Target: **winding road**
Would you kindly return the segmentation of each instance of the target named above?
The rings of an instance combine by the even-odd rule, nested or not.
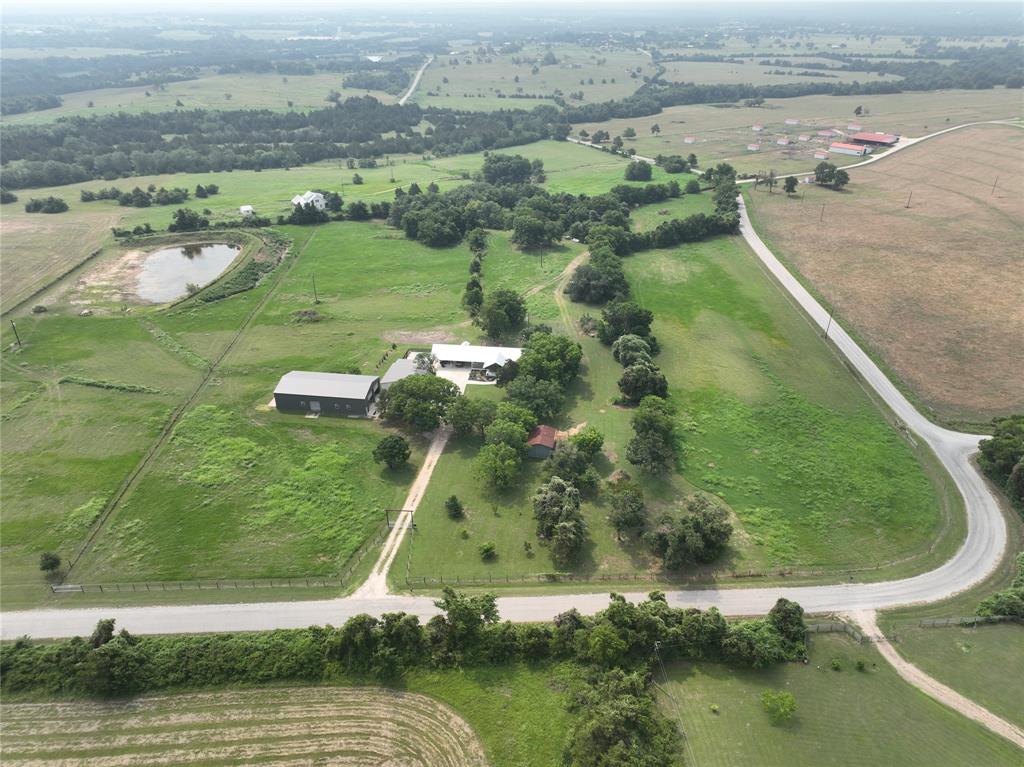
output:
[[[966,589],[984,579],[999,564],[1007,544],[1007,528],[998,503],[984,479],[970,461],[984,435],[958,433],[937,426],[921,415],[838,323],[827,312],[774,255],[755,232],[740,199],[741,233],[764,267],[820,329],[828,328],[828,338],[845,357],[866,385],[871,387],[907,428],[927,444],[951,476],[964,500],[968,531],[962,546],[951,559],[933,571],[896,581],[808,586],[722,589],[710,588],[669,592],[666,597],[672,606],[716,607],[728,615],[764,614],[780,596],[796,600],[809,612],[857,612],[940,600]],[[438,612],[430,597],[386,594],[382,570],[370,584],[346,598],[296,602],[50,609],[10,612],[0,614],[0,638],[11,639],[24,635],[49,638],[87,635],[100,617],[111,617],[132,633],[188,633],[294,628],[327,623],[338,625],[356,614],[404,611],[426,618]],[[607,606],[607,595],[597,594],[548,594],[500,597],[498,601],[501,617],[515,621],[545,621],[573,607],[590,614]],[[379,565],[388,565],[396,546],[386,547]],[[629,593],[629,600],[643,599],[642,593]]]
[[[427,68],[432,62],[434,60],[434,56],[430,55],[414,76],[414,78],[406,92],[401,97],[398,101],[398,105],[405,105],[407,101],[415,91],[418,86],[422,76]]]

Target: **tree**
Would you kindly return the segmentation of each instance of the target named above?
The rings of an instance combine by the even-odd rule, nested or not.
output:
[[[495,420],[497,405],[494,401],[461,396],[457,398],[449,408],[445,418],[459,436],[482,435],[486,427]]]
[[[651,134],[660,134],[661,129],[660,128],[659,124],[656,123],[651,125],[650,130]]]
[[[843,169],[837,169],[835,172],[832,186],[837,189],[844,187],[849,183],[849,176],[847,171]]]
[[[631,127],[626,127],[623,131],[622,136],[625,138],[635,138],[637,134],[635,129]]]
[[[582,360],[582,349],[580,344],[565,336],[542,333],[533,333],[527,342],[518,363],[519,374],[530,376],[539,380],[554,381],[565,387],[578,376]]]
[[[501,419],[515,422],[522,426],[529,434],[536,426],[538,422],[537,417],[528,409],[520,405],[515,404],[509,401],[504,401],[497,404],[495,417]]]
[[[111,641],[114,637],[115,619],[100,619],[97,623],[88,643],[95,649],[101,647]]]
[[[552,419],[561,409],[563,401],[563,389],[557,382],[539,380],[530,376],[520,375],[506,387],[508,399],[511,403],[518,405],[532,412],[538,421],[546,421]]]
[[[570,444],[576,446],[582,455],[589,461],[593,461],[601,451],[604,443],[604,435],[595,427],[591,425],[586,427],[570,437],[569,440]]]
[[[429,431],[437,427],[448,410],[459,395],[458,387],[452,381],[436,376],[412,375],[398,381],[381,394],[381,412],[384,417],[401,421],[417,431]]]
[[[643,397],[651,395],[659,397],[667,397],[667,379],[657,366],[647,360],[638,360],[625,369],[618,383],[619,388],[625,398],[631,402],[639,402]]]
[[[486,250],[487,244],[487,231],[479,226],[467,232],[466,237],[467,244],[471,251],[476,254],[482,253]]]
[[[411,453],[408,441],[399,435],[389,435],[382,438],[373,451],[373,458],[376,463],[385,463],[390,469],[394,470],[405,464]]]
[[[205,188],[201,184],[197,184],[194,193],[196,198],[203,199],[208,197],[208,194]]]
[[[784,181],[784,190],[786,194],[791,195],[797,191],[798,183],[797,179],[793,176],[788,176]]]
[[[651,358],[651,349],[649,343],[643,337],[633,334],[625,334],[616,339],[611,346],[614,359],[625,367],[629,366],[637,362],[649,362]]]
[[[669,472],[675,463],[675,431],[673,417],[674,411],[671,405],[665,400],[656,396],[648,396],[642,399],[633,416],[632,423],[635,435],[627,446],[626,457],[633,464],[652,475],[659,475]]]
[[[655,317],[651,311],[644,309],[634,302],[630,301],[616,301],[609,304],[602,312],[602,319],[598,326],[598,337],[603,343],[610,345],[621,336],[629,334],[640,336],[646,341],[652,354],[656,354],[658,350],[656,341],[650,333],[650,325]]]
[[[698,158],[694,153],[690,153],[687,157],[687,163],[692,167],[696,167],[698,164]]]
[[[360,200],[356,200],[348,205],[347,212],[347,216],[350,220],[359,221],[365,221],[371,219],[371,213],[369,208],[366,203]]]
[[[611,508],[609,520],[619,536],[630,530],[642,528],[645,524],[646,518],[646,509],[641,489],[633,483],[616,483],[610,496]]]
[[[62,561],[61,557],[57,554],[52,552],[43,552],[40,557],[40,570],[50,575],[56,572],[61,567]]]
[[[992,437],[981,441],[979,462],[983,470],[999,484],[1005,483],[1017,464],[1024,459],[1024,413],[993,420],[991,431]]]
[[[774,725],[779,725],[790,721],[793,717],[797,708],[795,697],[788,691],[765,689],[760,697],[763,708]]]
[[[781,597],[769,612],[767,619],[783,639],[793,647],[803,647],[806,636],[806,627],[803,608],[797,603]]]
[[[485,297],[476,321],[490,338],[498,338],[505,334],[522,326],[526,317],[526,311],[525,302],[521,295],[510,289],[501,288],[490,292]]]
[[[530,161],[520,155],[511,155],[490,153],[485,157],[482,172],[483,178],[487,183],[497,185],[526,183],[530,180],[533,170]]]
[[[531,214],[520,214],[513,218],[513,233],[510,239],[524,250],[534,250],[550,246],[561,234],[558,224],[546,220],[537,215]]]
[[[568,567],[578,556],[586,540],[586,524],[581,512],[579,491],[570,483],[557,476],[551,478],[549,482],[539,487],[533,498],[534,516],[537,522],[537,533],[540,538],[550,540],[553,560],[559,568]]]
[[[479,547],[479,552],[482,560],[486,562],[492,561],[497,558],[497,552],[495,542],[484,542]]]
[[[449,517],[453,519],[461,519],[464,515],[464,508],[462,503],[458,497],[453,494],[445,501],[445,508]]]
[[[352,185],[363,185],[364,181],[363,177],[358,173],[354,173],[352,177]]]
[[[702,496],[692,496],[687,503],[687,514],[680,517],[664,516],[648,537],[648,543],[654,552],[662,558],[665,569],[680,570],[694,563],[704,564],[714,561],[724,549],[732,533],[732,528],[725,509]]]
[[[505,444],[487,444],[482,447],[478,453],[475,461],[474,470],[476,474],[482,481],[500,491],[509,488],[515,483],[522,460],[521,454],[513,448]]]
[[[652,177],[652,166],[644,161],[636,160],[629,163],[626,168],[624,174],[625,180],[632,181],[650,181]]]
[[[484,428],[485,440],[487,444],[501,444],[509,446],[522,455],[527,451],[527,441],[529,434],[521,424],[511,420],[497,418]]]
[[[699,181],[695,179],[692,179],[687,182],[684,190],[686,194],[701,194],[701,187]]]

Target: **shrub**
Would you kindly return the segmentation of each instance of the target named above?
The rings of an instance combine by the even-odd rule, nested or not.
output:
[[[398,435],[389,435],[382,438],[373,451],[373,460],[377,463],[385,463],[391,470],[396,469],[405,464],[411,453],[408,442],[402,437]]]
[[[464,508],[462,503],[458,497],[453,494],[445,501],[445,508],[448,515],[451,519],[460,519],[464,517]]]
[[[842,670],[842,666],[840,660],[837,658],[832,658],[830,661],[830,669],[837,672]]]
[[[479,548],[481,559],[486,562],[493,561],[497,556],[496,546],[494,542],[486,542],[481,544]]]
[[[795,697],[789,691],[775,690],[764,690],[761,695],[762,707],[768,715],[773,724],[778,725],[792,720],[797,708]]]
[[[43,552],[40,557],[40,570],[48,574],[51,574],[57,571],[60,567],[62,563],[62,559],[58,554],[51,552]]]
[[[866,670],[866,662],[862,659],[858,659],[855,664],[856,670],[862,672]]]

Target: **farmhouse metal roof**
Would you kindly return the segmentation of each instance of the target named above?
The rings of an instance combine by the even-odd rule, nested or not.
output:
[[[899,136],[891,134],[876,132],[869,132],[865,131],[854,134],[848,137],[855,141],[873,142],[890,144],[895,143],[899,140]]]
[[[557,431],[554,427],[547,425],[538,425],[531,433],[527,442],[527,446],[534,446],[539,445],[547,447],[551,449],[555,449]]]
[[[467,344],[432,344],[432,353],[439,361],[446,362],[477,363],[487,366],[494,364],[502,365],[511,360],[518,360],[522,353],[522,348],[507,347],[475,346]]]
[[[403,379],[409,376],[417,373],[415,359],[403,358],[396,361],[390,366],[381,379],[382,385],[387,385]]]
[[[862,145],[839,142],[835,142],[830,145],[830,149],[840,149],[855,150],[859,152],[864,150],[866,148]]]
[[[276,394],[316,397],[327,397],[364,400],[370,393],[374,383],[378,380],[378,376],[299,371],[291,371],[281,378],[274,392]]]

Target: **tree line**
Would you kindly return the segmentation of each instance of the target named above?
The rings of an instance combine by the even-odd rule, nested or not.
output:
[[[444,670],[516,663],[569,662],[574,670],[564,700],[575,721],[566,743],[566,763],[572,767],[595,767],[613,763],[667,767],[677,762],[680,733],[658,709],[652,684],[653,664],[681,659],[717,660],[740,666],[760,668],[805,657],[806,628],[801,606],[781,598],[764,618],[728,623],[717,609],[672,608],[661,591],[636,604],[612,593],[608,607],[591,617],[569,609],[549,623],[516,624],[501,620],[494,595],[467,596],[446,588],[436,603],[439,613],[422,624],[417,616],[403,613],[354,616],[342,626],[229,634],[158,636],[134,636],[110,619],[99,620],[91,636],[55,642],[34,642],[24,637],[5,647],[0,663],[0,688],[6,695],[120,697],[155,691],[288,682],[333,683],[350,679],[399,685],[405,674],[418,669]]]

